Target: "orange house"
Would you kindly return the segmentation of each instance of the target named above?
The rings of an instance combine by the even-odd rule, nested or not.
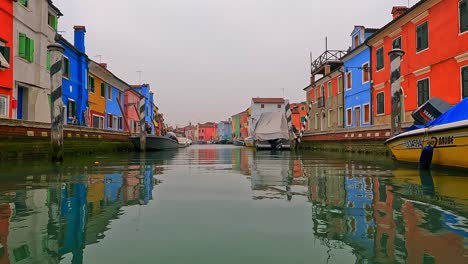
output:
[[[371,48],[372,80],[372,110],[375,117],[374,124],[389,124],[391,111],[390,76],[390,59],[387,53],[394,48],[401,48],[405,53],[401,62],[400,75],[401,86],[403,91],[403,103],[404,121],[413,121],[410,114],[420,105],[432,97],[437,97],[451,104],[455,104],[468,95],[468,0],[422,0],[409,9],[405,7],[394,7],[392,11],[393,20],[366,40]]]
[[[307,106],[306,102],[302,102],[300,103],[292,103],[290,106],[292,114],[292,125],[299,131],[300,131],[302,122],[306,120],[305,119],[307,114]]]
[[[106,86],[104,82],[96,76],[90,73],[88,77],[88,100],[91,118],[90,117],[91,123],[91,127],[104,129],[105,114],[106,104],[106,100],[105,96],[106,92]]]
[[[240,129],[241,139],[244,139],[250,136],[249,120],[250,114],[250,107],[243,112],[240,113]]]

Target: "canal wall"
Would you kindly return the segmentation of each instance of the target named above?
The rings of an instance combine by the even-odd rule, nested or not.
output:
[[[308,149],[337,152],[341,152],[362,153],[384,155],[391,155],[390,150],[383,144],[391,135],[391,129],[389,125],[381,125],[379,126],[375,126],[362,128],[342,129],[342,128],[331,131],[323,132],[318,132],[306,131],[304,134],[299,148],[304,149]],[[412,123],[404,123],[401,128],[406,128],[412,125]]]
[[[0,119],[0,159],[14,159],[30,157],[38,157],[47,158],[50,154],[50,124],[46,123],[34,122],[18,120]],[[133,151],[133,146],[128,139],[129,134],[124,132],[110,131],[86,127],[70,126],[64,125],[64,150],[66,156],[76,156],[93,154],[98,153],[121,152],[126,152]]]

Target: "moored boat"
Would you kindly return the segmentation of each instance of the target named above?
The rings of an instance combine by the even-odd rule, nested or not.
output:
[[[174,134],[169,133],[165,136],[156,136],[150,135],[146,136],[146,143],[145,150],[148,151],[155,151],[171,149],[177,149],[178,147],[178,143],[177,139]],[[135,148],[139,150],[140,148],[140,138],[138,137],[130,137],[130,139]]]
[[[284,113],[280,112],[268,112],[261,115],[254,130],[254,146],[258,149],[262,149],[285,150],[290,149],[290,135],[286,118]]]
[[[253,137],[250,136],[250,137],[245,138],[244,141],[245,146],[250,147],[254,147],[254,141]]]
[[[468,168],[468,139],[468,98],[466,98],[436,119],[424,125],[414,126],[403,133],[397,135],[387,140],[385,143],[391,151],[393,156],[396,160],[408,162],[419,162],[421,155],[422,148],[429,145],[433,148],[433,152],[432,163],[438,165],[457,167]]]
[[[190,144],[190,142],[188,138],[184,137],[177,137],[178,145],[179,148],[184,148],[189,146]]]

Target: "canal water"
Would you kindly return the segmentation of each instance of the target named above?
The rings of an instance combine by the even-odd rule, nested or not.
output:
[[[0,162],[0,263],[237,263],[282,263],[468,263],[468,177],[467,173],[446,170],[421,173],[413,168],[395,164],[387,158],[346,154],[311,152],[285,152],[255,151],[246,147],[202,145],[176,151],[141,154],[115,154],[68,160],[61,166],[42,161]]]

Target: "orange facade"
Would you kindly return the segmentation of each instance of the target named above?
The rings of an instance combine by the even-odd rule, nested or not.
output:
[[[243,111],[245,112],[240,113],[240,129],[241,139],[244,139],[250,136],[249,121],[249,110]]]
[[[91,119],[91,126],[98,128],[100,125],[96,124],[97,120],[96,117],[93,118],[93,116],[97,116],[104,118],[105,117],[106,101],[106,97],[101,95],[106,93],[105,88],[106,87],[102,87],[103,81],[96,76],[89,74],[90,78],[89,77],[88,90],[88,96],[90,112],[91,116],[90,121]],[[93,92],[90,85],[94,85],[94,92]],[[103,125],[99,128],[104,128],[104,123]],[[102,93],[101,88],[103,88],[104,90]],[[101,121],[104,122],[104,119]],[[90,83],[94,82],[94,84]]]
[[[299,132],[302,126],[302,121],[306,119],[305,118],[307,114],[307,104],[304,102],[300,103],[293,103],[290,105],[292,114],[292,124]]]
[[[0,23],[1,27],[0,34],[0,56],[4,57],[9,65],[2,63],[0,63],[0,91],[1,103],[6,105],[0,109],[0,118],[11,118],[12,114],[12,108],[16,107],[13,102],[12,92],[13,88],[13,49],[14,45],[13,36],[13,1],[9,0],[0,1]]]
[[[400,72],[404,101],[405,121],[412,121],[410,113],[418,107],[418,83],[421,91],[419,98],[439,97],[451,104],[456,104],[464,97],[462,93],[462,69],[468,66],[468,30],[462,31],[459,5],[462,3],[458,0],[422,0],[405,13],[395,19],[368,39],[371,50],[372,75],[373,83],[372,91],[373,111],[375,118],[375,124],[389,123],[391,110],[390,79],[390,61],[388,53],[401,37],[401,48],[405,53],[402,60]],[[377,69],[377,52],[383,48],[384,65],[382,69]],[[384,96],[384,111],[377,111],[377,96],[382,92]],[[421,86],[428,84],[428,96],[421,93],[427,94],[427,89]]]

